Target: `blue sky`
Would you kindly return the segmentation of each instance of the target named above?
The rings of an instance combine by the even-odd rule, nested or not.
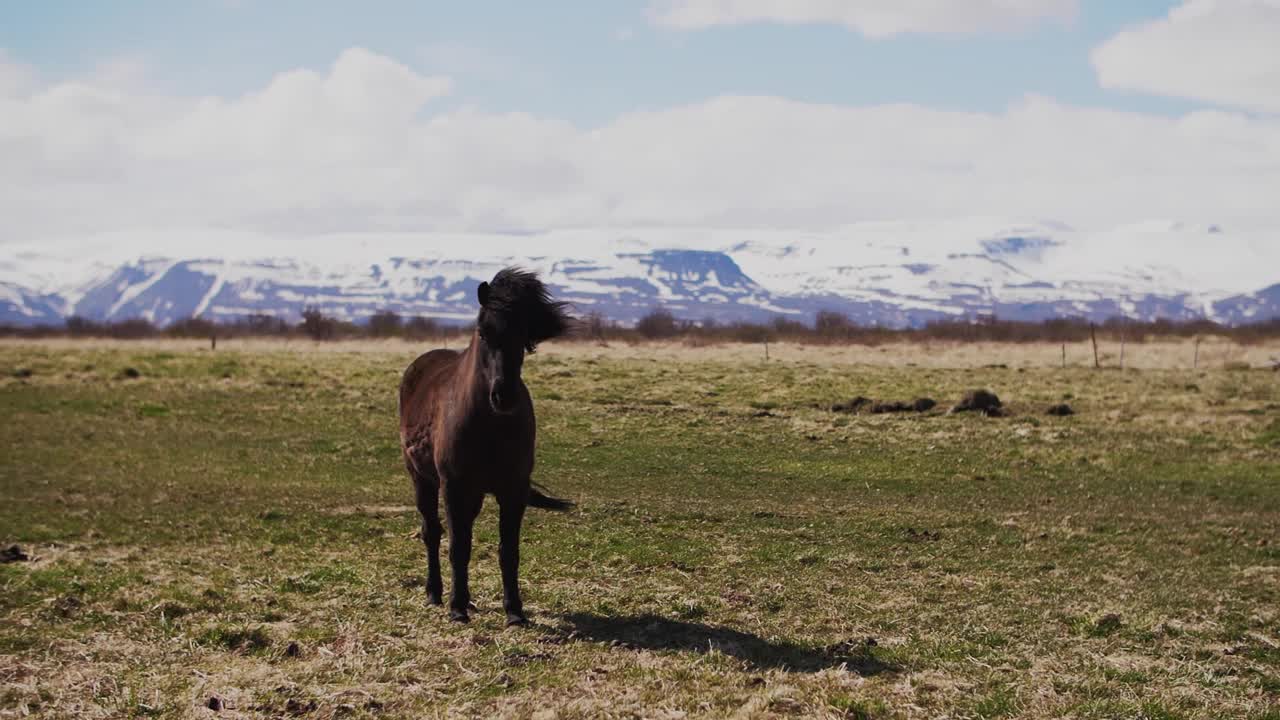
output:
[[[114,232],[163,237],[167,232],[224,229],[303,238],[345,232],[535,232],[585,228],[754,229],[825,230],[860,223],[1005,219],[1103,231],[1124,227],[1216,226],[1263,236],[1280,230],[1280,54],[1280,0],[615,0],[524,2],[323,2],[319,0],[122,0],[99,2],[44,0],[0,8],[0,218],[0,242],[42,241]]]
[[[84,73],[103,62],[121,58],[145,62],[150,79],[170,92],[193,95],[236,95],[261,86],[274,72],[295,67],[323,67],[350,46],[368,47],[424,72],[451,75],[458,83],[450,102],[495,111],[525,111],[562,117],[583,126],[595,126],[624,111],[681,105],[721,94],[769,95],[819,103],[866,105],[903,102],[957,110],[996,111],[1030,92],[1075,104],[1173,114],[1197,107],[1197,102],[1101,89],[1088,59],[1091,50],[1121,30],[1164,15],[1178,3],[1167,0],[1085,0],[1073,21],[1046,21],[1024,31],[953,35],[905,34],[887,38],[867,38],[836,25],[737,24],[688,34],[654,26],[646,4],[632,0],[419,2],[388,0],[357,5],[349,2],[236,0],[121,0],[109,3],[46,0],[6,5],[0,25],[0,49],[52,76]]]

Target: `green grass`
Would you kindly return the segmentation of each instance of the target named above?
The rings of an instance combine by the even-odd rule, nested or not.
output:
[[[0,710],[60,716],[196,716],[215,694],[240,715],[321,717],[526,716],[553,709],[559,717],[795,716],[840,718],[1013,717],[1276,718],[1280,670],[1280,384],[1273,373],[1250,371],[1129,371],[892,368],[788,362],[658,362],[550,348],[525,365],[539,417],[538,479],[580,506],[566,515],[530,511],[524,536],[522,577],[532,627],[504,630],[492,502],[479,519],[473,565],[474,622],[458,627],[425,603],[423,551],[397,444],[395,389],[410,355],[341,352],[255,353],[2,345],[0,360],[0,544],[20,543],[35,560],[0,566]],[[1006,419],[944,413],[845,416],[822,409],[856,395],[892,400],[934,397],[943,407],[977,386],[997,391],[1012,413]],[[1079,414],[1061,419],[1042,414],[1065,397]]]

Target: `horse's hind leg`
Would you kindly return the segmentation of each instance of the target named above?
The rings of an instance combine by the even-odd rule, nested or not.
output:
[[[474,522],[479,513],[483,503],[483,494],[470,492],[466,490],[455,491],[452,483],[447,483],[445,495],[446,511],[450,541],[449,556],[452,572],[452,586],[450,606],[450,619],[459,622],[469,622],[470,600],[468,570],[472,547],[472,534]]]
[[[500,506],[500,546],[499,551],[504,597],[504,606],[508,625],[522,625],[528,622],[524,612],[518,582],[520,530],[527,502],[528,490],[527,485],[523,491],[514,491],[498,494],[497,498]]]
[[[426,547],[428,570],[426,586],[429,604],[442,605],[443,587],[439,554],[440,542],[443,533],[438,510],[439,482],[434,466],[425,471],[416,471],[411,464],[410,473],[414,480],[416,504],[422,520],[421,536]]]

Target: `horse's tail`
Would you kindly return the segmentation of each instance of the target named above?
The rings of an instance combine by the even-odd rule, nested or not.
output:
[[[530,489],[529,501],[529,505],[533,507],[555,511],[566,511],[572,509],[576,504],[569,500],[552,497],[544,493],[540,487],[536,484]]]

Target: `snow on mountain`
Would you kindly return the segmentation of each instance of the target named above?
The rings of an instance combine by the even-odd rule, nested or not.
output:
[[[0,282],[0,322],[17,325],[25,325],[56,324],[62,321],[64,303],[55,295],[45,295],[36,293],[15,284],[7,282]]]
[[[1265,235],[1234,235],[1215,228],[1156,221],[1099,232],[1080,232],[1056,223],[981,218],[954,222],[865,223],[825,232],[659,228],[557,231],[533,235],[334,235],[308,241],[234,232],[119,233],[37,247],[13,245],[0,261],[0,322],[14,324],[55,323],[72,314],[107,321],[139,316],[163,324],[193,315],[228,320],[259,313],[295,318],[309,304],[338,317],[358,319],[383,309],[460,320],[474,317],[474,287],[504,266],[516,264],[539,271],[558,295],[587,311],[629,323],[658,305],[690,319],[758,320],[782,314],[806,319],[822,308],[844,312],[859,322],[904,325],[942,317],[993,312],[1004,317],[1035,319],[1054,316],[1209,317],[1231,323],[1280,315],[1280,243]]]
[[[1280,284],[1275,284],[1258,292],[1226,298],[1215,303],[1213,307],[1213,316],[1226,318],[1235,323],[1250,323],[1280,317]]]

